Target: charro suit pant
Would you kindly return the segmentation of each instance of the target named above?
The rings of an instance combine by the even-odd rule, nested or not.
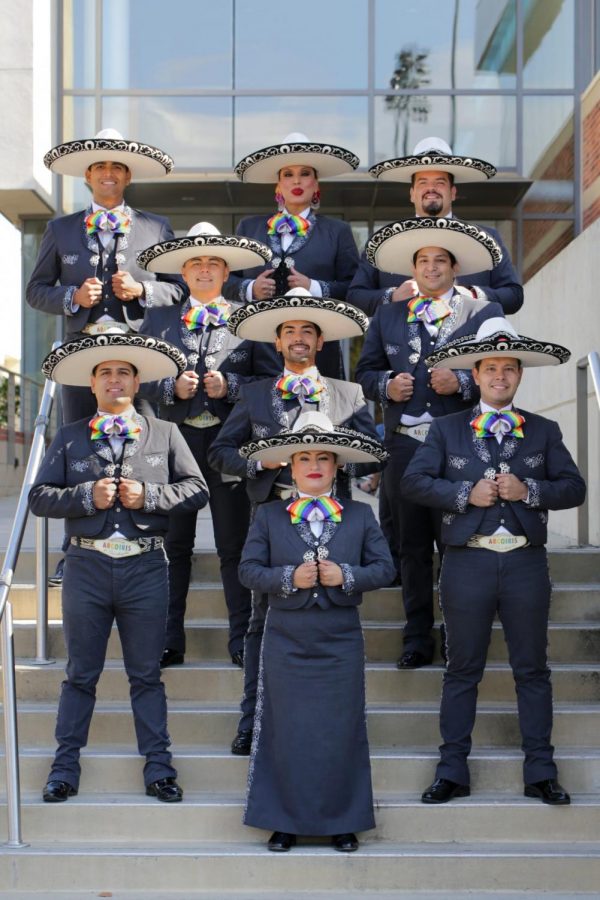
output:
[[[107,646],[113,623],[116,622],[122,646],[124,664],[130,686],[130,695],[139,752],[145,757],[144,780],[146,785],[166,777],[176,777],[176,771],[171,764],[165,690],[160,678],[159,658],[163,648],[168,598],[167,566],[164,551],[156,550],[130,557],[114,559],[95,551],[70,546],[66,555],[62,596],[64,633],[67,649],[66,679],[62,685],[56,728],[58,746],[49,780],[61,780],[78,789],[80,775],[79,750],[86,745],[96,697],[96,685],[104,667]]]
[[[528,547],[502,553],[484,549],[446,546],[440,581],[440,599],[446,630],[448,660],[443,685],[440,714],[441,756],[436,775],[464,785],[470,784],[467,758],[471,748],[471,735],[475,720],[478,686],[483,676],[494,617],[498,614],[503,627],[516,688],[519,723],[525,757],[523,771],[524,783],[531,783],[557,776],[551,741],[552,719],[552,692],[547,657],[547,632],[551,588],[545,547]]]

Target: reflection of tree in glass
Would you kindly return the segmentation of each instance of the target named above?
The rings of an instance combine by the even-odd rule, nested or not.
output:
[[[8,377],[2,377],[0,381],[0,427],[7,427],[8,423],[9,403],[8,393],[9,381]],[[15,385],[15,412],[18,416],[20,409],[20,386],[17,382]]]
[[[400,128],[402,124],[402,155],[406,156],[408,152],[408,134],[410,121],[419,122],[426,122],[430,107],[428,98],[422,95],[397,93],[385,96],[386,108],[394,113],[395,120],[394,133],[394,155],[399,156],[399,146]],[[414,45],[406,45],[396,55],[396,67],[390,79],[390,86],[393,91],[410,90],[416,90],[431,83],[429,76],[430,70],[426,60],[429,54],[429,50],[419,49]]]

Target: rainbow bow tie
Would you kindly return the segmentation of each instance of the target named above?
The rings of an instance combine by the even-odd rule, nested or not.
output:
[[[118,415],[98,415],[88,422],[91,430],[91,439],[96,440],[106,438],[115,437],[137,440],[141,432],[141,428],[132,418]]]
[[[420,296],[412,299],[408,303],[409,316],[407,320],[409,324],[420,320],[425,324],[429,324],[438,327],[440,322],[451,313],[451,309],[445,301]]]
[[[341,514],[343,507],[339,502],[332,497],[325,496],[314,498],[307,497],[297,499],[287,506],[286,509],[290,514],[292,524],[298,524],[303,521],[307,522],[314,521],[331,521],[335,523],[341,522],[342,518]]]
[[[220,326],[227,324],[230,316],[230,305],[227,303],[220,303],[216,302],[198,306],[193,306],[182,316],[182,320],[189,331],[196,330],[201,328],[206,329],[209,325]]]
[[[511,435],[517,438],[523,438],[524,435],[522,426],[526,419],[516,412],[509,410],[505,410],[500,412],[485,412],[473,419],[470,423],[476,438],[487,438],[499,435]]]
[[[282,398],[287,400],[298,398],[302,402],[309,402],[314,403],[319,402],[320,397],[323,387],[321,383],[309,376],[284,375],[277,381],[276,386],[281,392]]]
[[[280,235],[287,234],[305,236],[310,228],[310,222],[301,216],[294,215],[284,212],[276,214],[269,219],[267,223],[268,229],[268,235]]]
[[[107,233],[109,232],[121,234],[125,234],[129,233],[131,225],[131,218],[120,209],[106,210],[101,209],[91,213],[87,216],[85,222],[87,235],[91,235],[102,232]]]

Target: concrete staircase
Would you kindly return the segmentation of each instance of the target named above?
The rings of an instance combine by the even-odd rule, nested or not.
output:
[[[439,741],[437,719],[442,670],[439,664],[413,672],[400,672],[394,667],[401,645],[402,608],[400,590],[387,589],[367,596],[362,610],[367,648],[368,719],[376,803],[377,831],[364,835],[359,853],[348,856],[334,852],[326,842],[304,842],[283,857],[265,849],[267,834],[241,825],[248,760],[231,756],[228,746],[236,728],[242,676],[227,660],[224,607],[214,553],[195,556],[189,607],[187,665],[165,671],[175,758],[185,802],[169,807],[143,795],[142,763],[135,750],[132,720],[117,634],[111,639],[106,670],[101,680],[79,796],[60,806],[43,804],[40,795],[54,751],[53,727],[65,655],[60,623],[60,591],[51,591],[50,647],[56,663],[38,668],[26,662],[34,653],[33,555],[24,553],[12,595],[15,617],[24,838],[30,846],[16,851],[0,845],[0,898],[71,898],[96,897],[204,900],[271,898],[399,898],[516,897],[574,897],[581,893],[600,897],[600,550],[552,551],[551,570],[555,584],[550,639],[556,709],[554,735],[561,782],[573,793],[572,806],[553,809],[522,796],[521,758],[512,679],[499,626],[495,631],[489,653],[490,662],[481,690],[472,761],[473,796],[437,808],[422,805],[419,792],[432,780]],[[5,833],[4,762],[0,760],[0,841]]]

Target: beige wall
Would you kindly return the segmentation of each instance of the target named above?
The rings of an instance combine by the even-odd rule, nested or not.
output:
[[[600,352],[600,320],[596,265],[600,259],[600,218],[590,226],[526,284],[524,307],[511,319],[521,334],[563,344],[571,350],[572,356],[567,364],[554,368],[527,369],[518,396],[519,406],[546,415],[559,423],[569,449],[576,458],[576,412],[575,408],[576,362],[592,351]],[[589,444],[589,476],[590,542],[600,546],[600,414],[589,376],[588,388]],[[577,543],[576,510],[550,513],[550,531]]]

